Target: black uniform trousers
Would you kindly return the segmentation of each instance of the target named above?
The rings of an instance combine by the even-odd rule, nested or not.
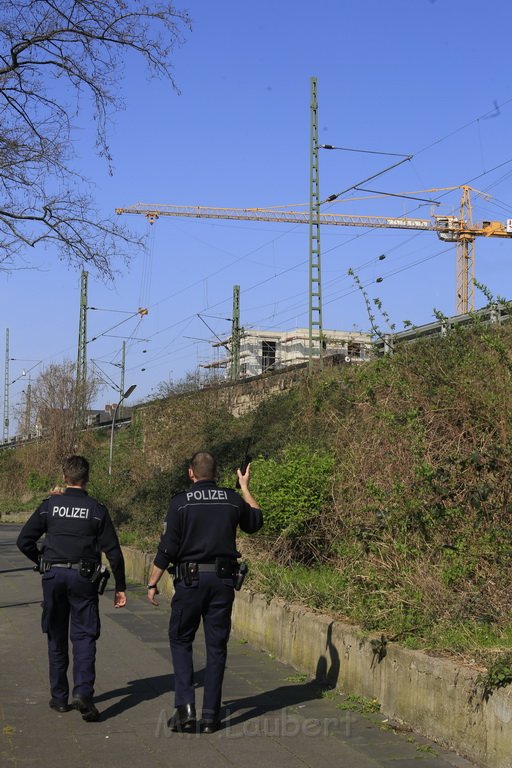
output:
[[[192,645],[202,617],[205,636],[206,650],[206,666],[204,676],[204,688],[202,712],[203,718],[216,718],[219,714],[221,703],[222,686],[227,655],[227,645],[231,628],[231,615],[234,596],[233,579],[222,579],[214,573],[199,573],[199,578],[187,586],[183,580],[174,580],[175,591],[171,603],[171,613],[169,625],[169,638],[175,678],[175,705],[195,704],[193,656]]]
[[[42,629],[47,635],[48,644],[50,685],[52,698],[56,703],[68,703],[69,687],[67,672],[69,663],[68,648],[68,636],[71,640],[73,655],[73,696],[79,695],[86,698],[92,698],[94,693],[96,646],[96,641],[100,633],[100,624],[98,604],[98,585],[81,576],[77,570],[53,567],[42,575],[43,601]]]

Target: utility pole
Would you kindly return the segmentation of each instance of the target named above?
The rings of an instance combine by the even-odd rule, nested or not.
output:
[[[25,395],[25,436],[27,440],[30,437],[31,431],[31,382],[30,373],[28,373],[29,379]]]
[[[236,284],[233,288],[233,301],[232,320],[231,343],[231,360],[230,377],[232,381],[237,381],[240,377],[240,344],[241,340],[240,317],[240,286]]]
[[[122,354],[120,370],[121,370],[121,375],[119,391],[119,395],[121,396],[125,390],[125,376],[126,354],[126,342],[127,341],[123,340],[122,347]],[[123,407],[121,402],[119,409],[118,417],[121,418],[123,415]]]
[[[9,330],[7,327],[6,332],[5,361],[4,378],[4,396],[3,419],[3,443],[7,442],[9,437],[9,359],[10,361],[9,352]]]
[[[112,414],[111,431],[110,441],[109,462],[108,468],[109,484],[111,481],[112,472],[113,456],[113,447],[114,435],[115,423],[118,410],[124,400],[130,396],[136,387],[136,385],[131,385],[126,392],[120,394],[120,398],[114,409]]]
[[[320,201],[319,178],[318,115],[317,84],[316,77],[311,77],[310,129],[310,199],[309,222],[309,368],[311,372],[316,355],[321,367],[323,360],[322,298],[321,293],[321,258],[320,235]]]
[[[88,275],[87,271],[82,271],[81,276],[80,306],[79,317],[78,352],[77,357],[76,380],[76,411],[75,418],[76,426],[81,426],[85,404],[87,380],[87,352],[86,348],[87,342],[87,297]]]

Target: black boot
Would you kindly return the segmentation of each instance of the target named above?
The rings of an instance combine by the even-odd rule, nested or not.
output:
[[[99,718],[99,712],[95,706],[92,699],[77,695],[73,699],[71,706],[74,709],[78,710],[82,715],[83,720],[87,722],[96,722]]]
[[[206,734],[210,734],[215,732],[219,730],[221,724],[219,718],[211,717],[203,717],[200,723],[201,732]]]
[[[194,704],[178,705],[175,712],[168,722],[168,727],[174,732],[183,730],[184,729],[190,729],[196,725],[196,710]]]

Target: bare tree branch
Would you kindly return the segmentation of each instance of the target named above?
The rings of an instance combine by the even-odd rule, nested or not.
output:
[[[91,105],[96,127],[96,152],[105,159],[110,173],[112,160],[107,138],[108,120],[112,112],[124,107],[118,92],[126,58],[131,51],[142,57],[150,75],[166,79],[176,91],[171,59],[175,47],[183,42],[190,21],[186,12],[177,10],[169,0],[149,4],[138,0],[32,0],[3,0],[0,8],[0,269],[13,269],[22,250],[44,243],[57,243],[60,257],[69,264],[94,266],[103,276],[112,276],[112,256],[127,257],[128,246],[139,243],[126,229],[95,210],[92,184],[81,176],[74,165],[72,131],[84,99]]]
[[[42,435],[46,441],[46,450],[52,461],[57,463],[66,455],[73,451],[77,438],[79,428],[75,416],[75,409],[77,392],[76,365],[69,360],[59,364],[51,364],[41,372],[31,386],[31,402],[30,413],[26,412],[26,402],[24,405],[25,411],[22,416],[22,410],[18,408],[18,418],[22,418],[27,426],[27,432]],[[99,378],[94,374],[88,377],[86,388],[83,394],[85,409],[89,408],[100,387]]]

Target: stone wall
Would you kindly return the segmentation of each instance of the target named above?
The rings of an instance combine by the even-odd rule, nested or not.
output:
[[[230,411],[235,417],[239,417],[249,412],[255,408],[262,402],[281,393],[288,391],[299,381],[303,381],[308,372],[307,367],[303,365],[282,372],[265,374],[254,378],[232,383],[225,383],[218,391],[219,397],[228,407]]]
[[[196,392],[180,395],[176,397],[207,397],[216,396],[221,402],[225,403],[233,415],[237,417],[244,415],[254,409],[262,402],[270,398],[293,388],[297,383],[302,382],[309,376],[315,374],[310,371],[307,362],[279,371],[267,372],[259,376],[245,379],[235,382],[225,381],[217,387],[207,388]],[[336,354],[325,358],[323,364],[324,369],[350,365],[357,365],[362,364],[363,360],[357,360],[347,363],[343,355]],[[139,415],[144,413],[145,408],[152,406],[150,405],[138,408]]]

